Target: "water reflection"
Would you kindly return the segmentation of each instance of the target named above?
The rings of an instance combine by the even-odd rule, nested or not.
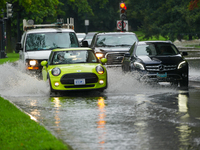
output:
[[[179,94],[178,95],[178,108],[179,112],[185,114],[180,118],[182,122],[183,121],[187,121],[189,118],[190,117],[188,113],[188,106],[187,108],[188,100],[189,98],[188,93],[181,93]],[[179,132],[179,140],[182,146],[183,145],[189,145],[190,141],[189,143],[189,138],[191,134],[191,132],[190,127],[186,124],[180,123],[180,124],[177,128]]]
[[[187,112],[188,108],[187,107],[188,98],[188,95],[184,94],[178,94],[178,107],[180,112]]]
[[[40,117],[40,112],[37,108],[36,106],[39,105],[37,103],[39,102],[37,100],[33,100],[31,101],[30,102],[30,106],[33,108],[36,108],[34,109],[32,109],[31,114],[30,112],[31,116],[30,115],[31,119],[37,121],[37,118]],[[33,116],[34,116],[34,117],[33,118]]]
[[[55,120],[55,124],[58,128],[59,127],[60,119],[59,114],[59,110],[61,106],[60,103],[59,97],[54,97],[53,101],[55,109],[56,109],[54,118]]]
[[[106,114],[104,99],[103,97],[99,97],[98,102],[99,115],[97,125],[98,123],[97,130],[98,128],[99,138],[98,136],[99,140],[99,146],[101,150],[104,150],[105,148],[104,146],[106,138],[106,130],[105,126],[106,122],[105,119],[106,115],[105,112]]]

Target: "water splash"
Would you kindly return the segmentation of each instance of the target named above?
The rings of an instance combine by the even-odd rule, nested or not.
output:
[[[165,92],[174,92],[176,88],[172,88],[171,86],[163,86],[157,85],[153,86],[149,84],[144,82],[140,82],[137,78],[138,78],[138,74],[134,74],[130,72],[130,73],[123,73],[120,67],[117,68],[109,68],[107,69],[108,73],[108,88],[106,91],[106,92],[111,93],[117,93],[121,94],[122,93],[127,94],[131,94],[136,93],[134,94],[143,93],[143,94],[146,93],[155,94]]]
[[[33,77],[27,74],[25,71],[24,67],[22,67],[22,63],[20,62],[15,63],[17,64],[8,63],[8,62],[1,65],[0,66],[1,73],[0,76],[0,95],[4,97],[5,96],[11,96],[9,95],[16,96],[44,96],[48,94],[49,92],[47,84],[43,81],[38,80],[36,77]]]

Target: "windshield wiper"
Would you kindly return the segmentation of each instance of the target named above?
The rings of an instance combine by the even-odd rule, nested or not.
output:
[[[132,46],[128,44],[118,44],[120,45],[115,45],[118,46]]]
[[[115,45],[100,45],[97,47],[115,47]]]

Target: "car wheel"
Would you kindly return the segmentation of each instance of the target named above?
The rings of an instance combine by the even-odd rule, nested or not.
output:
[[[175,81],[170,83],[171,85],[172,86],[176,87],[174,86],[178,87],[178,81]]]
[[[48,79],[49,83],[50,93],[51,95],[54,91],[55,92],[52,87],[50,79]]]
[[[188,87],[188,78],[184,78],[184,79],[180,81],[180,87]]]

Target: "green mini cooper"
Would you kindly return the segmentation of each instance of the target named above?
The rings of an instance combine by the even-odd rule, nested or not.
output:
[[[106,63],[107,59],[103,58],[100,60],[96,57],[92,49],[88,48],[82,48],[81,47],[77,48],[57,49],[52,50],[52,51],[49,57],[48,61],[42,61],[41,64],[43,67],[42,72],[43,80],[49,80],[50,88],[50,92],[63,91],[87,90],[97,90],[102,91],[107,88],[107,73],[106,69],[102,64]]]

